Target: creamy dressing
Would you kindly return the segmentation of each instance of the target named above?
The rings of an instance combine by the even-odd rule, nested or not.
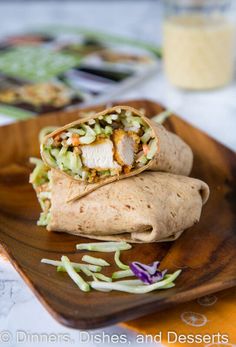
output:
[[[216,88],[227,84],[232,80],[234,71],[235,45],[235,26],[223,17],[219,16],[204,17],[203,15],[178,15],[167,18],[164,22],[164,62],[166,73],[171,83],[179,87],[191,89],[205,89]]]

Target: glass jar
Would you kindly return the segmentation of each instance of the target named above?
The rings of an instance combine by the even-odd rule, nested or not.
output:
[[[232,15],[231,0],[163,0],[165,13],[163,25],[164,67],[168,78],[172,84],[178,87],[197,90],[215,88],[223,86],[227,84],[232,80],[234,73],[235,43],[236,34],[235,25],[235,19]]]

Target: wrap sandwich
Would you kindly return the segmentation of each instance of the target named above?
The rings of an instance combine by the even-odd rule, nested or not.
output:
[[[57,129],[51,133],[45,136],[41,144],[41,155],[46,165],[59,171],[68,177],[73,179],[82,183],[76,197],[72,193],[71,199],[81,197],[95,190],[99,187],[111,182],[136,175],[146,170],[159,171],[167,172],[182,175],[189,175],[192,167],[193,155],[189,146],[178,136],[168,131],[161,125],[147,118],[139,111],[128,106],[116,106],[86,118],[81,119]]]
[[[166,173],[146,171],[133,177],[117,181],[101,187],[80,199],[72,202],[67,201],[68,190],[72,190],[75,195],[80,184],[76,181],[54,169],[49,169],[39,159],[35,169],[31,175],[30,181],[34,186],[43,211],[38,224],[47,226],[47,230],[69,233],[99,240],[109,240],[147,243],[151,242],[172,241],[179,237],[183,231],[199,221],[203,205],[208,200],[209,192],[208,185],[198,179]]]

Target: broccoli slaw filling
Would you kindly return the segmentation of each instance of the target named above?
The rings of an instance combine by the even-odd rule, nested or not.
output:
[[[42,211],[40,214],[39,221],[38,219],[37,225],[42,226],[47,226],[50,220],[51,198],[51,188],[50,169],[45,165],[41,159],[35,158],[30,158],[30,163],[34,164],[35,166],[34,170],[33,171],[30,175],[30,183],[32,184],[35,191],[37,195],[38,200],[41,207]]]
[[[89,183],[96,182],[105,177],[123,174],[146,165],[154,156],[157,150],[157,143],[154,133],[147,123],[140,117],[134,114],[129,110],[117,109],[111,113],[99,116],[97,119],[91,119],[84,123],[68,129],[49,137],[42,147],[44,159],[50,167],[56,167],[70,175],[76,179],[89,182]]]

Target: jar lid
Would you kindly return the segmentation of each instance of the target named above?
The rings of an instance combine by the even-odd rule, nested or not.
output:
[[[162,2],[167,3],[171,4],[169,5],[181,6],[185,6],[194,7],[199,6],[203,7],[214,6],[229,6],[232,2],[232,0],[165,0]]]

